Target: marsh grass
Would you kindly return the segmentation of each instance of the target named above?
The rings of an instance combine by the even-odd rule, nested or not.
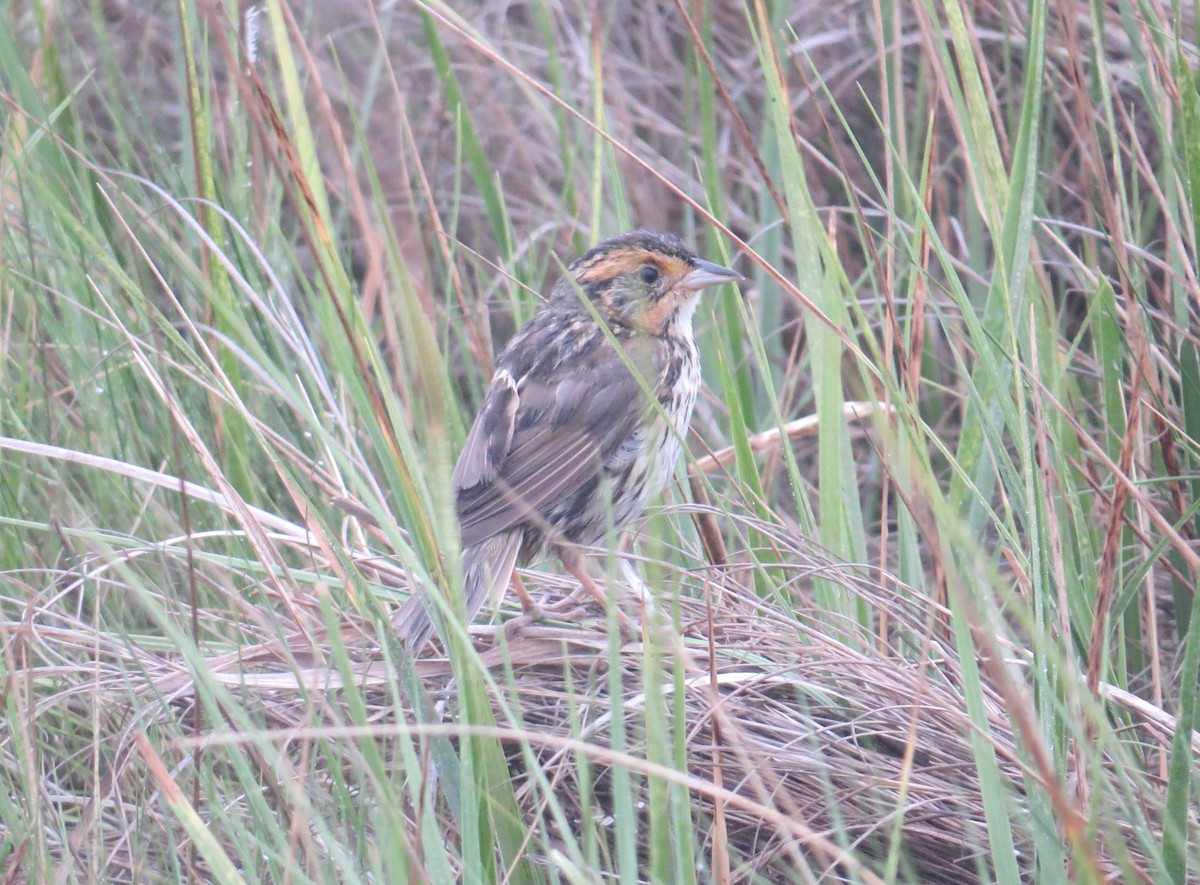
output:
[[[223,6],[183,1],[173,6],[17,7],[0,28],[0,384],[0,785],[0,881],[927,882],[1199,881],[1196,824],[1200,421],[1196,244],[1200,143],[1194,10],[1150,4],[505,4],[261,5],[231,20]],[[612,611],[508,632],[462,626],[450,471],[498,350],[574,253],[634,224],[673,229],[750,279],[706,303],[697,318],[706,385],[679,480],[621,553],[595,557],[616,600],[641,600],[642,641],[621,645]],[[410,592],[424,592],[441,615],[443,652],[409,660],[389,620]],[[572,589],[548,564],[524,572],[529,589],[552,600]]]

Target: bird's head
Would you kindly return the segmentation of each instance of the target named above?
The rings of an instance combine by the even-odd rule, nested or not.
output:
[[[682,325],[690,329],[690,322],[701,293],[706,288],[742,279],[738,272],[699,258],[676,236],[655,231],[637,230],[602,242],[569,265],[566,276],[555,286],[551,301],[566,309],[587,310],[580,297],[587,298],[601,316],[612,323],[659,336]]]

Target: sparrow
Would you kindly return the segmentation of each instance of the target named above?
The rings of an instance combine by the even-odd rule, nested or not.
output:
[[[673,234],[638,229],[604,241],[571,263],[537,314],[513,336],[499,356],[488,391],[470,429],[452,476],[460,528],[466,612],[469,623],[488,599],[498,595],[515,579],[515,567],[556,556],[587,592],[604,604],[605,596],[584,570],[581,549],[599,544],[634,521],[673,476],[701,385],[700,363],[693,333],[693,316],[704,289],[743,279],[736,271],[702,259]],[[417,654],[433,634],[433,627],[419,594],[414,594],[396,620],[410,653]],[[528,612],[537,609],[517,580],[516,587]]]

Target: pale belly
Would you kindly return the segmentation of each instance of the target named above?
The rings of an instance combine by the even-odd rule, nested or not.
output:
[[[645,481],[640,494],[629,496],[625,501],[614,501],[614,525],[622,526],[639,517],[651,499],[660,494],[672,478],[682,452],[682,442],[688,431],[699,385],[699,360],[692,359],[685,362],[684,377],[677,389],[685,392],[663,407],[675,427],[670,427],[661,415],[639,434],[629,440],[630,448],[636,448],[634,473],[644,473]]]

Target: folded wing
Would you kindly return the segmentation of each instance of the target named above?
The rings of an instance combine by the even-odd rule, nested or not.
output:
[[[469,547],[542,514],[589,480],[639,426],[646,408],[631,408],[631,403],[645,403],[643,388],[610,345],[592,350],[598,357],[578,369],[565,370],[541,381],[532,371],[518,378],[503,368],[497,372],[456,467],[454,475],[463,547]],[[636,360],[634,364],[652,366],[654,360]],[[631,357],[642,348],[625,346]]]

